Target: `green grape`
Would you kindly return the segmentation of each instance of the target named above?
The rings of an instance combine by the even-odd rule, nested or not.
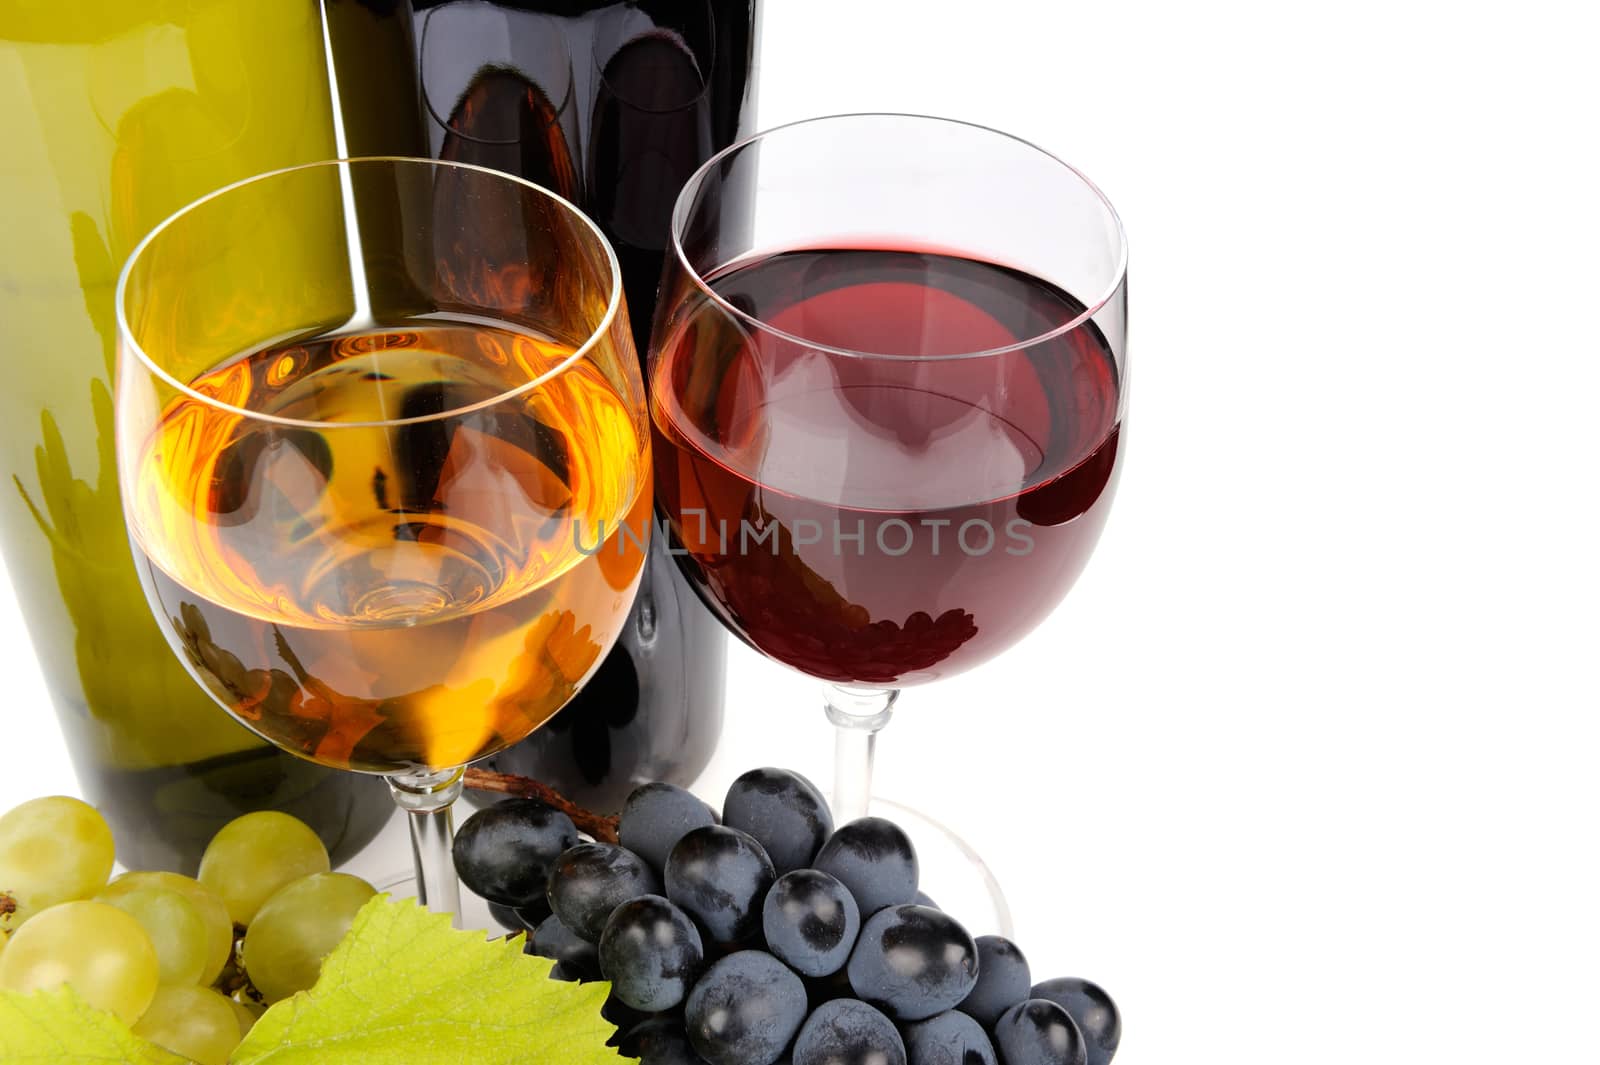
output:
[[[133,1028],[134,1033],[199,1065],[227,1065],[228,1059],[243,1037],[230,999],[211,989],[191,986],[161,988],[140,1020]]]
[[[25,993],[69,984],[89,1005],[110,1011],[130,1026],[139,1019],[155,995],[159,981],[159,966],[155,948],[139,922],[125,912],[100,901],[71,901],[35,914],[15,935],[0,959],[0,988]]]
[[[89,898],[105,885],[115,859],[112,832],[103,817],[91,806],[75,798],[55,796],[26,801],[0,817],[0,888],[12,895],[16,912],[0,915],[0,931],[18,928],[32,915],[58,903]]]
[[[207,960],[199,979],[195,982],[205,986],[213,983],[232,956],[235,937],[234,927],[225,905],[213,892],[196,880],[179,874],[162,871],[141,871],[126,873],[116,878],[97,896],[101,901],[113,902],[119,896],[152,888],[172,891],[186,898],[194,907],[206,926]]]
[[[201,983],[210,959],[210,943],[207,925],[194,904],[182,894],[168,888],[153,886],[143,886],[113,893],[107,891],[97,898],[133,916],[150,937],[158,955],[161,985],[193,985]]]
[[[264,902],[283,886],[306,875],[330,871],[330,859],[322,842],[308,826],[292,816],[274,811],[263,811],[245,814],[224,826],[207,845],[199,867],[198,879],[224,901],[233,922],[248,927]]]
[[[252,1005],[248,1005],[233,998],[229,998],[228,1001],[233,1010],[239,1027],[241,1039],[248,1034],[260,1016],[262,1011]]]
[[[358,911],[376,893],[374,888],[359,878],[342,873],[319,873],[296,880],[275,894],[262,907],[247,932],[242,948],[242,963],[253,985],[272,1004],[315,985],[323,961],[349,930]]]

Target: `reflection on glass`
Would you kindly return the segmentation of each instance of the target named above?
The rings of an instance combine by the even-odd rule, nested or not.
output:
[[[577,165],[577,103],[572,66],[558,18],[479,0],[454,0],[419,13],[421,86],[431,122],[429,131],[432,153],[438,158],[495,168],[525,178],[575,201],[581,194]]]

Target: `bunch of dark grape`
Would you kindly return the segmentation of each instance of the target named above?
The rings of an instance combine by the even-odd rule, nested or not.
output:
[[[529,951],[553,960],[552,978],[611,983],[603,1014],[618,1029],[613,1046],[652,1065],[1106,1065],[1121,1037],[1118,1011],[1103,989],[1073,977],[1035,984],[1021,949],[1004,937],[971,935],[920,891],[917,855],[905,833],[891,821],[869,817],[835,828],[827,803],[808,779],[784,769],[756,769],[736,780],[720,815],[684,789],[657,783],[633,791],[621,816],[617,843],[584,842],[568,817],[533,799],[511,799],[479,812],[463,825],[455,844],[456,867],[466,885],[485,898],[506,928],[529,932]]]

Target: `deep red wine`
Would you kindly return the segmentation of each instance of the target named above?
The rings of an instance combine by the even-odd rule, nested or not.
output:
[[[1119,447],[1119,364],[1103,335],[1091,322],[1048,341],[981,357],[927,358],[990,351],[1045,334],[1083,313],[1083,304],[1058,288],[1013,269],[943,254],[881,250],[806,250],[741,263],[711,279],[711,287],[729,303],[771,327],[761,331],[707,300],[689,308],[655,364],[652,392],[658,495],[686,571],[735,632],[773,658],[826,680],[900,686],[950,675],[992,657],[1035,627],[1073,585],[1099,536],[1113,495]]]

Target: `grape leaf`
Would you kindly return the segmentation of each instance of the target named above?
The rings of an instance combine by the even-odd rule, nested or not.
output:
[[[396,902],[380,894],[362,908],[347,936],[325,962],[314,988],[275,1005],[259,1020],[232,1058],[232,1065],[413,1065],[420,1060],[488,1065],[620,1065],[622,1059],[604,1044],[615,1030],[598,1014],[609,990],[606,984],[579,985],[549,980],[550,961],[522,953],[522,937],[486,942],[482,933],[453,930],[447,917],[426,912],[413,901]]]
[[[185,1065],[185,1060],[138,1037],[113,1014],[92,1007],[67,986],[58,989],[25,994],[13,991],[0,991],[0,1061],[10,1065]]]

